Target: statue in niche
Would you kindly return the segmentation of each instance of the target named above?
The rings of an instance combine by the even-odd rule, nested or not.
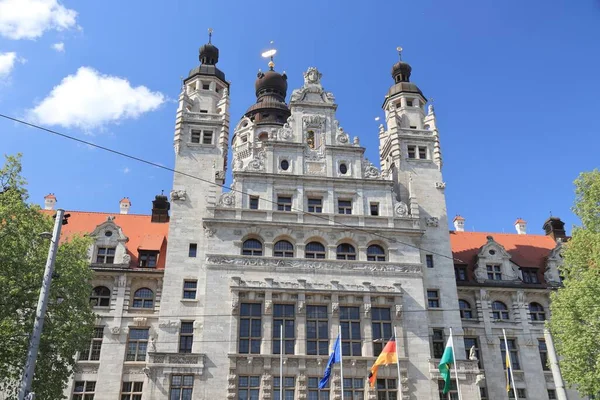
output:
[[[315,149],[315,136],[314,131],[308,131],[307,134],[307,144],[310,149]]]

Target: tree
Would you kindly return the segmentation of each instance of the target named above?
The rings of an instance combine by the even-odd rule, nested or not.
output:
[[[552,318],[549,323],[550,330],[553,335],[564,379],[583,395],[596,395],[600,393],[600,305],[598,301],[600,290],[600,170],[580,174],[575,181],[576,191],[576,200],[573,210],[581,221],[581,226],[574,228],[571,239],[563,247],[564,266],[560,269],[564,276],[564,286],[551,295]]]
[[[50,241],[40,238],[40,232],[52,232],[53,222],[52,213],[41,211],[39,207],[27,203],[27,193],[24,180],[21,176],[20,154],[16,156],[7,156],[5,165],[0,170],[0,393],[4,392],[7,398],[15,398],[24,367]],[[90,344],[95,318],[89,303],[91,273],[87,254],[89,240],[81,237],[70,237],[59,245],[55,266],[55,273],[50,292],[50,300],[41,339],[32,389],[38,399],[51,400],[63,398],[63,391],[74,369],[76,352]]]

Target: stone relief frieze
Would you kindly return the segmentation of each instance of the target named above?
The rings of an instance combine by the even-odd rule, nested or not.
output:
[[[306,161],[305,164],[305,173],[308,175],[324,176],[326,173],[326,164],[323,162],[316,162]]]
[[[428,217],[426,220],[426,225],[432,227],[438,227],[439,225],[439,218],[435,217]]]
[[[394,211],[395,209],[395,214],[399,217],[407,217],[408,215],[408,207],[406,203],[402,202],[398,202],[395,206]]]
[[[318,115],[309,115],[304,117],[303,118],[303,126],[306,128],[323,128],[325,125],[326,118],[324,116]]]
[[[172,190],[170,193],[171,202],[172,201],[185,201],[186,199],[186,191],[184,190]]]
[[[235,206],[235,195],[230,192],[226,192],[228,193],[223,193],[220,197],[218,203],[219,206],[224,207],[228,207],[230,208]]]
[[[381,173],[378,168],[373,165],[368,159],[365,159],[362,165],[363,167],[363,177],[369,179],[377,179],[381,178]]]

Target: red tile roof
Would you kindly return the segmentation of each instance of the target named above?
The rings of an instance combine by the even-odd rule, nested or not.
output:
[[[77,234],[83,235],[91,233],[99,225],[107,221],[108,216],[114,216],[114,223],[122,229],[124,235],[129,238],[126,247],[128,252],[131,257],[131,266],[138,266],[138,253],[139,249],[150,250],[156,250],[160,251],[157,263],[157,269],[164,269],[165,263],[169,223],[152,223],[150,215],[127,214],[92,212],[70,211],[65,211],[66,214],[70,214],[67,225],[63,225],[61,235],[61,240],[67,239],[70,235]],[[43,210],[43,212],[54,215],[57,211]]]
[[[475,232],[466,232],[450,231],[450,238],[453,256],[471,267],[475,265],[476,257],[481,247],[487,243],[487,236],[492,236],[495,241],[503,246],[507,252],[511,255],[511,261],[521,267],[534,267],[545,268],[546,259],[550,252],[556,247],[556,243],[550,236],[542,235],[532,235],[528,234],[524,235],[514,234]],[[458,263],[462,262],[454,261]]]

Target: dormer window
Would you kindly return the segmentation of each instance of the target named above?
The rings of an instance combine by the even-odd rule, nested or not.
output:
[[[486,267],[487,271],[487,275],[489,280],[502,280],[502,277],[501,266],[497,265],[487,265]]]
[[[113,247],[98,247],[97,251],[96,262],[96,263],[101,264],[114,264],[114,261],[116,249]]]
[[[537,284],[540,283],[537,274],[537,270],[534,268],[522,268],[521,271],[522,271],[523,281],[525,283]]]
[[[152,268],[156,267],[157,260],[158,256],[158,251],[140,250],[138,259],[139,261],[139,267],[146,268]]]

